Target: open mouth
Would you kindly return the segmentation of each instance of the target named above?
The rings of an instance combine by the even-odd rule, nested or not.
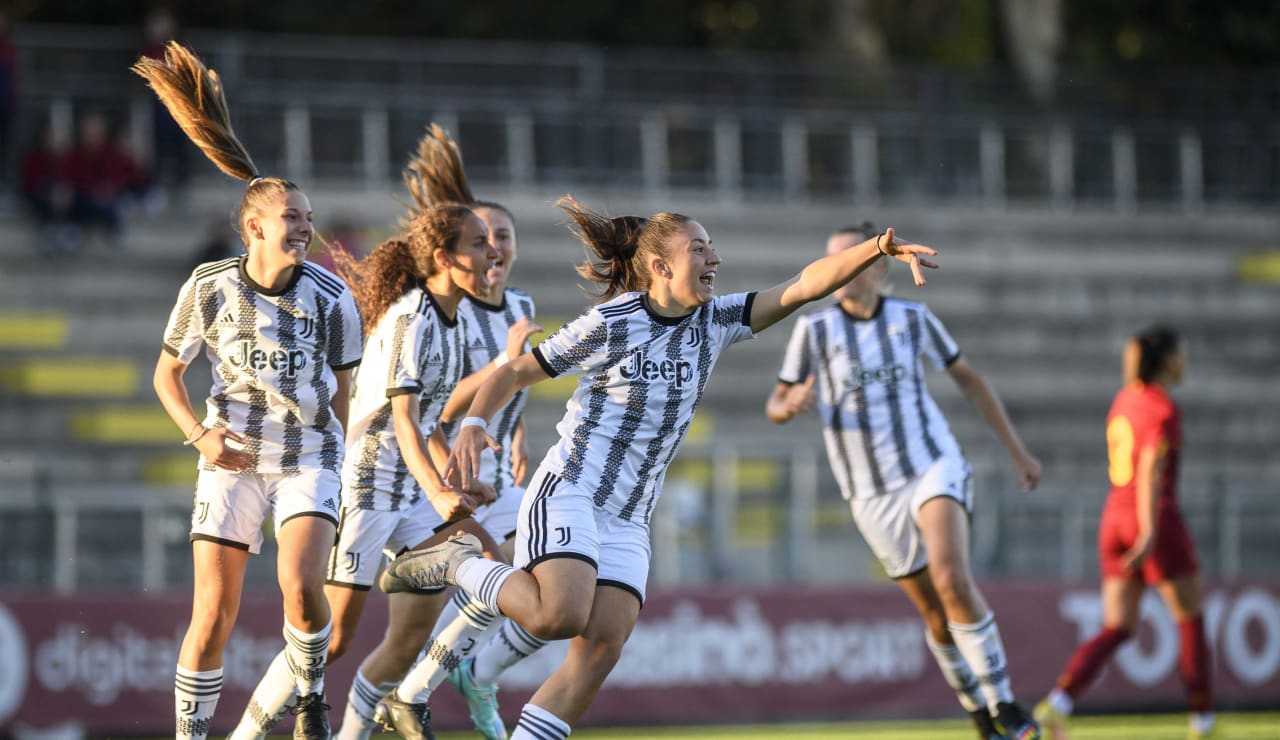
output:
[[[713,289],[716,276],[716,271],[713,270],[703,274],[699,277],[699,282],[703,285]]]
[[[309,244],[309,240],[303,239],[292,239],[287,241],[287,244],[290,249],[300,250],[305,252],[308,248]]]

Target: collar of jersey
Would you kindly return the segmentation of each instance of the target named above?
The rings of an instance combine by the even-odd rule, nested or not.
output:
[[[240,257],[238,267],[241,280],[253,290],[262,295],[274,297],[282,295],[296,286],[303,273],[303,265],[296,265],[290,279],[282,288],[274,290],[258,284],[249,275],[246,268],[248,255]]]
[[[456,309],[454,317],[451,320],[436,300],[433,294],[427,287],[423,281],[420,285],[420,287],[426,298],[431,304],[441,323],[447,327],[452,328],[456,326],[458,321],[458,315]]]
[[[673,317],[664,316],[656,312],[651,308],[646,294],[642,293],[640,299],[641,304],[644,309],[653,320],[659,323],[671,326],[677,325],[697,313],[702,306],[695,307],[689,314]]]
[[[479,308],[485,310],[492,312],[500,312],[505,310],[507,301],[505,288],[504,290],[500,304],[492,304],[475,297],[469,293],[465,294],[465,298]]]
[[[877,303],[871,315],[867,317],[856,316],[848,312],[842,304],[837,300],[836,306],[843,315],[849,319],[855,321],[868,321],[873,320],[879,316],[883,309],[886,299],[882,294],[878,299]]]

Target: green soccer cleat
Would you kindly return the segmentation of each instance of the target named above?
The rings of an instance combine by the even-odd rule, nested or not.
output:
[[[476,682],[474,676],[474,659],[468,657],[449,673],[448,680],[466,700],[470,712],[470,716],[477,731],[487,740],[507,740],[508,735],[499,713],[496,695],[498,688],[496,684],[484,685]]]

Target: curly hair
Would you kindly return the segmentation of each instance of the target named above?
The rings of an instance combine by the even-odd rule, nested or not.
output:
[[[354,297],[363,321],[366,334],[371,332],[392,304],[415,286],[421,285],[436,272],[435,251],[440,248],[451,254],[457,252],[463,221],[475,214],[468,208],[457,203],[425,207],[410,223],[407,236],[387,239],[376,247],[363,259],[357,260],[341,246],[332,250],[336,272],[347,284]]]
[[[301,190],[294,182],[276,177],[263,177],[246,148],[234,133],[220,78],[215,70],[208,68],[192,51],[172,40],[167,44],[163,59],[141,58],[131,66],[131,70],[145,80],[190,140],[225,174],[249,183],[237,209],[236,224],[246,245],[243,224],[249,214],[257,212],[286,192]]]

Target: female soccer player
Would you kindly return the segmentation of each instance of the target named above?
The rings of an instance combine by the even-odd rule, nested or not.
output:
[[[1004,652],[992,611],[973,582],[969,565],[969,516],[974,502],[970,469],[937,406],[927,392],[923,375],[923,359],[947,372],[1007,447],[1018,483],[1027,491],[1037,486],[1041,464],[1025,450],[1001,402],[984,378],[963,357],[942,324],[923,304],[886,297],[881,289],[888,266],[881,260],[835,292],[837,302],[797,320],[776,386],[766,405],[766,416],[779,425],[814,407],[816,397],[830,463],[856,524],[890,577],[898,581],[926,624],[926,643],[982,737],[1038,738],[1035,722],[1013,700]],[[877,231],[868,223],[835,232],[827,242],[828,255],[840,255]]]
[[[534,323],[534,301],[524,292],[506,285],[518,253],[513,214],[500,204],[475,200],[467,180],[459,149],[443,130],[433,124],[421,141],[411,168],[416,176],[408,181],[415,203],[424,208],[433,203],[467,203],[485,223],[499,256],[488,273],[488,289],[468,293],[458,308],[468,327],[467,350],[463,360],[465,374],[445,407],[441,422],[455,422],[465,411],[480,384],[498,367],[527,351],[529,335],[542,329]],[[424,715],[431,692],[448,677],[466,698],[475,728],[489,740],[504,740],[507,733],[497,710],[496,681],[499,673],[545,644],[459,589],[444,610],[421,660],[383,701],[378,720],[407,737],[426,736],[415,719]],[[501,447],[497,454],[485,454],[479,479],[498,491],[498,500],[475,511],[475,518],[501,546],[501,553],[509,563],[514,549],[517,514],[528,457],[521,435],[517,435],[527,395],[522,389],[497,413],[495,437]],[[469,653],[483,644],[476,656],[484,673],[477,673]],[[442,424],[450,441],[458,432],[455,424]],[[502,635],[485,644],[485,638],[500,628]]]
[[[234,134],[218,76],[183,46],[171,42],[162,60],[143,58],[134,65],[194,143],[226,174],[248,182],[236,219],[248,255],[199,265],[184,285],[170,319],[154,378],[155,390],[167,412],[201,455],[191,533],[194,567],[193,615],[180,651],[175,682],[178,738],[205,738],[221,691],[223,649],[236,620],[248,555],[261,551],[261,526],[268,516],[274,521],[278,546],[278,579],[282,594],[290,695],[297,695],[295,738],[329,738],[328,708],[323,701],[323,678],[331,628],[330,611],[323,589],[325,563],[335,535],[351,370],[361,359],[361,323],[351,294],[337,276],[304,261],[313,235],[310,201],[294,182],[262,175]],[[213,383],[204,420],[194,415],[182,377],[203,343],[213,364]]]
[[[483,537],[492,553],[499,548],[470,516],[494,491],[480,482],[458,490],[439,472],[449,449],[437,424],[445,403],[462,376],[467,335],[457,309],[466,291],[487,288],[487,273],[497,255],[483,222],[464,205],[448,204],[421,209],[409,224],[407,237],[386,240],[359,262],[340,252],[337,269],[349,282],[370,331],[365,346],[366,365],[356,377],[346,462],[342,471],[342,517],[324,588],[335,614],[330,661],[340,658],[348,650],[384,552],[390,555],[438,543],[459,527]],[[394,595],[389,602],[389,624],[380,645],[363,661],[353,681],[338,738],[365,738],[373,727],[375,706],[403,677],[426,642],[445,601],[443,588]],[[261,737],[271,728],[288,698],[282,688],[280,657],[253,695],[234,737]],[[428,717],[418,719],[429,728]]]
[[[1190,712],[1189,738],[1208,738],[1214,727],[1211,699],[1211,668],[1202,615],[1202,592],[1193,542],[1183,520],[1175,493],[1182,437],[1180,412],[1168,390],[1183,381],[1185,358],[1175,331],[1157,326],[1140,333],[1125,346],[1124,387],[1118,392],[1108,415],[1106,431],[1111,487],[1101,519],[1098,544],[1102,578],[1103,630],[1076,650],[1054,688],[1035,708],[1035,714],[1056,736],[1064,733],[1076,699],[1085,691],[1118,647],[1133,635],[1140,612],[1141,598],[1147,585],[1155,588],[1179,624],[1181,639],[1181,672]]]
[[[571,370],[583,374],[558,430],[561,437],[534,474],[520,509],[515,561],[518,569],[478,557],[480,544],[467,534],[452,537],[444,545],[393,561],[379,584],[389,593],[447,582],[460,586],[541,639],[573,638],[567,659],[524,706],[512,740],[566,738],[618,659],[643,603],[649,565],[649,522],[667,468],[685,435],[716,360],[728,346],[776,323],[804,304],[827,295],[885,253],[911,264],[917,283],[923,283],[920,266],[936,266],[920,257],[936,253],[930,248],[897,240],[891,230],[846,252],[816,261],[791,279],[765,291],[717,297],[713,289],[721,261],[704,227],[689,217],[673,213],[607,218],[565,198],[560,204],[576,225],[575,233],[596,257],[579,268],[583,276],[604,286],[602,301],[527,354],[495,370],[478,392],[449,458],[449,469],[459,469],[464,484],[480,472],[482,451],[496,444],[486,432],[487,422],[516,390]]]

